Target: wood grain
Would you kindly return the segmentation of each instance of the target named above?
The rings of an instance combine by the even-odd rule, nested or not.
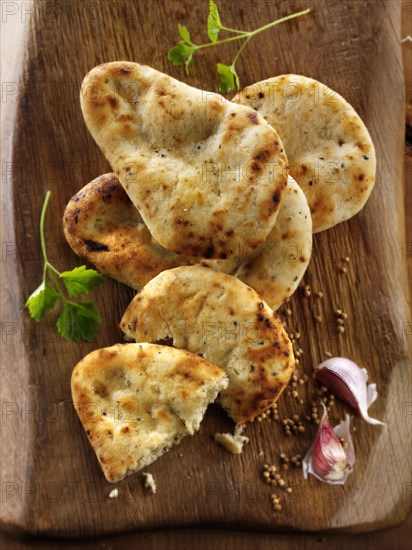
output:
[[[299,293],[294,297],[291,330],[299,330],[304,354],[301,369],[310,374],[313,365],[323,358],[325,350],[350,357],[366,366],[382,393],[372,412],[389,424],[384,431],[355,420],[356,470],[344,488],[332,489],[312,479],[304,483],[298,471],[287,475],[294,488],[293,497],[284,503],[283,513],[275,518],[270,505],[270,489],[261,482],[260,469],[264,462],[276,462],[279,452],[305,452],[316,428],[310,426],[303,438],[285,438],[279,425],[269,421],[247,428],[251,442],[242,456],[229,456],[212,442],[213,431],[231,428],[228,420],[216,406],[209,410],[199,435],[185,442],[150,467],[159,485],[159,496],[146,496],[139,474],[119,483],[119,500],[106,498],[112,487],[104,481],[70,404],[69,379],[74,364],[90,350],[122,340],[116,325],[133,292],[111,281],[94,294],[104,321],[95,344],[63,343],[55,334],[52,321],[36,326],[22,309],[23,301],[39,283],[42,269],[38,239],[38,216],[46,189],[54,191],[47,226],[50,256],[62,270],[77,262],[64,240],[60,220],[66,202],[83,184],[109,168],[84,127],[78,103],[78,90],[84,74],[97,63],[119,59],[141,61],[182,79],[182,71],[169,65],[164,54],[176,39],[177,21],[186,23],[195,35],[205,17],[205,2],[178,1],[65,3],[36,2],[13,133],[10,175],[2,187],[6,242],[12,244],[2,271],[2,294],[4,326],[2,352],[2,405],[8,404],[1,434],[8,445],[2,445],[2,525],[10,530],[62,537],[86,537],[162,527],[191,526],[291,531],[345,530],[355,533],[395,525],[404,519],[410,506],[410,457],[406,452],[409,440],[410,374],[407,356],[409,310],[407,294],[402,179],[403,124],[402,79],[399,39],[400,3],[366,0],[341,3],[318,1],[311,17],[255,39],[238,68],[245,85],[281,72],[296,72],[320,79],[346,97],[364,118],[376,145],[379,164],[377,185],[365,210],[353,220],[315,238],[314,251],[306,282],[326,295],[322,306],[325,322],[315,326],[313,304]],[[304,2],[222,2],[222,15],[229,26],[251,27],[305,6]],[[216,52],[200,57],[188,83],[207,89],[215,87],[214,63],[218,60]],[[333,308],[340,307],[350,314],[344,339],[335,337]],[[299,410],[286,394],[279,405],[284,416]],[[337,274],[342,255],[351,257],[348,276]],[[343,415],[339,407],[334,418]]]
[[[298,534],[288,534],[223,531],[199,529],[164,530],[147,532],[139,532],[100,539],[68,541],[60,541],[41,538],[15,539],[0,532],[0,548],[10,550],[78,550],[123,550],[128,547],[137,548],[142,547],[146,550],[190,550],[194,548],[198,550],[214,550],[222,548],[229,550],[288,550],[317,550],[326,548],[330,550],[396,550],[405,550],[408,546],[412,524],[412,515],[409,520],[399,527],[382,531],[354,535],[348,534],[330,534],[326,536],[318,533]]]

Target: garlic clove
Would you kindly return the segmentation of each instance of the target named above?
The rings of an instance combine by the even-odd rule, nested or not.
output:
[[[378,395],[376,384],[371,384],[367,385],[368,375],[366,369],[361,369],[352,361],[346,358],[340,357],[334,357],[326,360],[317,367],[314,372],[314,378],[318,380],[340,399],[344,401],[361,414],[364,420],[371,424],[378,425],[385,425],[385,423],[370,417],[368,413],[368,407],[377,399]]]
[[[359,408],[358,401],[354,397],[353,393],[347,383],[343,383],[339,373],[335,371],[334,367],[330,368],[325,367],[323,363],[314,371],[314,377],[326,387],[331,392],[356,410]]]
[[[306,480],[309,473],[321,481],[331,484],[344,484],[352,471],[355,460],[355,456],[353,444],[350,432],[350,420],[349,415],[346,415],[345,421],[332,429],[325,409],[322,419],[319,425],[315,440],[302,462],[302,468],[304,477]],[[347,446],[344,448],[339,438],[344,438]]]
[[[350,432],[350,417],[347,413],[345,416],[345,420],[340,422],[338,425],[333,428],[334,433],[339,439],[343,439],[345,441],[346,447],[344,448],[347,458],[348,463],[352,469],[355,462],[355,453],[352,438]]]
[[[347,461],[345,452],[341,443],[334,433],[325,413],[322,420],[322,424],[317,433],[314,446],[313,461],[313,465],[314,469],[318,475],[324,478],[337,480],[342,478],[347,465]]]

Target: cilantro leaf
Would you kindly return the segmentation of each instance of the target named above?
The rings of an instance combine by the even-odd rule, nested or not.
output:
[[[97,326],[100,321],[100,318],[96,311],[95,303],[91,302],[83,302],[81,303],[66,301],[63,310],[57,321],[57,328],[60,335],[67,340],[71,340],[78,341],[82,340],[90,342],[94,339],[97,331]]]
[[[180,65],[185,64],[185,69],[187,76],[189,73],[189,67],[192,63],[192,57],[197,48],[198,47],[186,45],[182,40],[179,44],[170,49],[168,53],[168,57],[169,61],[171,61],[173,65]]]
[[[66,271],[60,274],[60,278],[62,279],[70,297],[73,297],[85,294],[97,286],[104,282],[104,277],[96,271],[92,269],[88,269],[84,266],[76,267],[70,271]]]
[[[190,34],[186,26],[182,25],[179,22],[178,26],[179,34],[184,41],[185,42],[189,44],[191,44],[191,39]]]
[[[212,43],[216,43],[218,38],[219,31],[223,28],[220,19],[219,13],[218,12],[218,8],[214,0],[210,0],[209,7],[209,13],[207,23],[207,28],[208,36]]]
[[[77,267],[71,270],[60,273],[49,261],[47,253],[45,237],[45,221],[47,208],[51,197],[51,192],[47,191],[41,211],[39,228],[41,248],[44,262],[43,282],[31,295],[25,303],[32,318],[39,322],[55,305],[61,298],[64,302],[63,309],[56,323],[59,335],[68,340],[72,339],[76,341],[82,340],[91,341],[95,336],[100,318],[96,311],[96,305],[92,302],[78,303],[66,300],[65,294],[57,277],[62,280],[69,296],[78,296],[87,292],[104,281],[104,276],[92,269],[87,269],[86,266]],[[46,283],[48,279],[51,284]]]
[[[51,310],[59,299],[59,294],[52,288],[48,284],[43,281],[41,285],[36,289],[28,299],[25,305],[29,310],[31,317],[38,321],[42,319],[49,310]]]
[[[220,76],[220,81],[219,90],[223,93],[227,93],[235,90],[235,86],[239,90],[240,83],[239,78],[235,69],[233,65],[231,66],[226,65],[219,63],[217,65],[217,71]]]
[[[179,44],[171,48],[168,53],[168,58],[172,63],[174,65],[180,65],[186,62],[188,58],[192,56],[196,48],[188,45],[181,41]]]

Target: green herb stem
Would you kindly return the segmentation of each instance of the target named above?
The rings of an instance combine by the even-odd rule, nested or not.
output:
[[[49,273],[50,277],[53,281],[56,287],[56,289],[65,301],[65,297],[57,280],[54,274],[60,276],[60,272],[50,263],[48,259],[46,246],[45,239],[45,218],[47,210],[51,195],[51,191],[47,191],[43,204],[41,212],[40,221],[40,237],[42,253],[44,261],[43,282],[47,281],[46,280],[47,273]]]
[[[243,50],[246,46],[249,41],[252,37],[253,36],[248,36],[239,49],[234,58],[232,63],[232,67],[234,68],[237,61],[241,54]]]
[[[304,15],[308,14],[311,10],[309,7],[308,9],[283,17],[253,31],[240,31],[233,29],[222,27],[222,30],[226,30],[230,32],[238,33],[240,35],[238,36],[231,37],[213,42],[198,45],[191,43],[196,49],[202,49],[238,40],[247,39],[247,41],[252,37],[264,31],[277,25]]]
[[[231,66],[234,68],[237,61],[245,47],[252,37],[264,31],[277,25],[295,18],[305,15],[310,12],[310,9],[306,9],[306,10],[290,15],[270,23],[254,31],[247,32],[241,33],[244,35],[238,38],[243,38],[247,37],[239,49],[237,53],[234,58]],[[230,30],[232,32],[242,32],[240,31]],[[224,29],[229,30],[231,29]]]
[[[59,294],[65,303],[67,300],[63,291],[62,290],[59,282],[58,279],[55,274],[51,271],[49,271],[49,275],[53,282],[55,286],[55,289]],[[52,267],[49,263],[48,266],[48,267]],[[52,269],[55,271],[57,271],[53,269],[55,268]]]
[[[245,35],[249,34],[249,31],[243,31],[226,27],[222,26],[221,29],[222,30],[223,30],[237,34],[240,34]]]
[[[47,261],[46,264],[47,262],[47,267],[51,269],[53,272],[59,276],[62,274],[51,264],[51,263]]]
[[[295,13],[269,23],[264,26],[254,30],[255,31],[243,31],[222,26],[221,29],[230,32],[242,35],[244,37],[248,36],[251,37],[279,24],[283,23],[288,21],[302,16],[307,14],[312,10],[309,8]],[[224,41],[218,41],[214,44],[218,44]]]
[[[45,264],[46,264],[50,263],[48,261],[45,241],[44,230],[45,217],[49,201],[51,196],[51,192],[47,191],[42,208],[41,212],[40,221],[40,235],[41,247],[44,260]]]
[[[230,42],[244,39],[249,33],[247,33],[247,34],[239,36],[230,37],[222,40],[219,40],[215,42],[205,43],[207,44],[195,45],[194,43],[194,47],[196,47],[196,49],[201,49],[218,45]]]
[[[309,7],[308,9],[286,16],[280,19],[274,21],[260,28],[255,30],[248,33],[252,36],[254,36],[257,34],[277,25],[288,21],[302,16],[308,14],[311,10]]]

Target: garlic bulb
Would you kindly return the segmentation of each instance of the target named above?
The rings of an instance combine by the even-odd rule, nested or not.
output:
[[[350,418],[347,414],[345,421],[332,429],[327,415],[326,408],[324,408],[324,413],[318,428],[315,440],[302,462],[303,475],[306,480],[309,473],[321,481],[331,484],[344,484],[353,469],[355,458],[354,450],[352,440],[350,433]],[[340,438],[345,439],[345,448],[342,444]]]
[[[376,384],[367,384],[368,375],[366,369],[361,369],[352,361],[346,358],[340,357],[328,359],[319,365],[314,372],[314,377],[331,391],[335,395],[339,398],[344,401],[360,413],[364,420],[371,424],[378,425],[385,425],[384,423],[369,416],[368,411],[369,406],[376,400],[378,396]]]

